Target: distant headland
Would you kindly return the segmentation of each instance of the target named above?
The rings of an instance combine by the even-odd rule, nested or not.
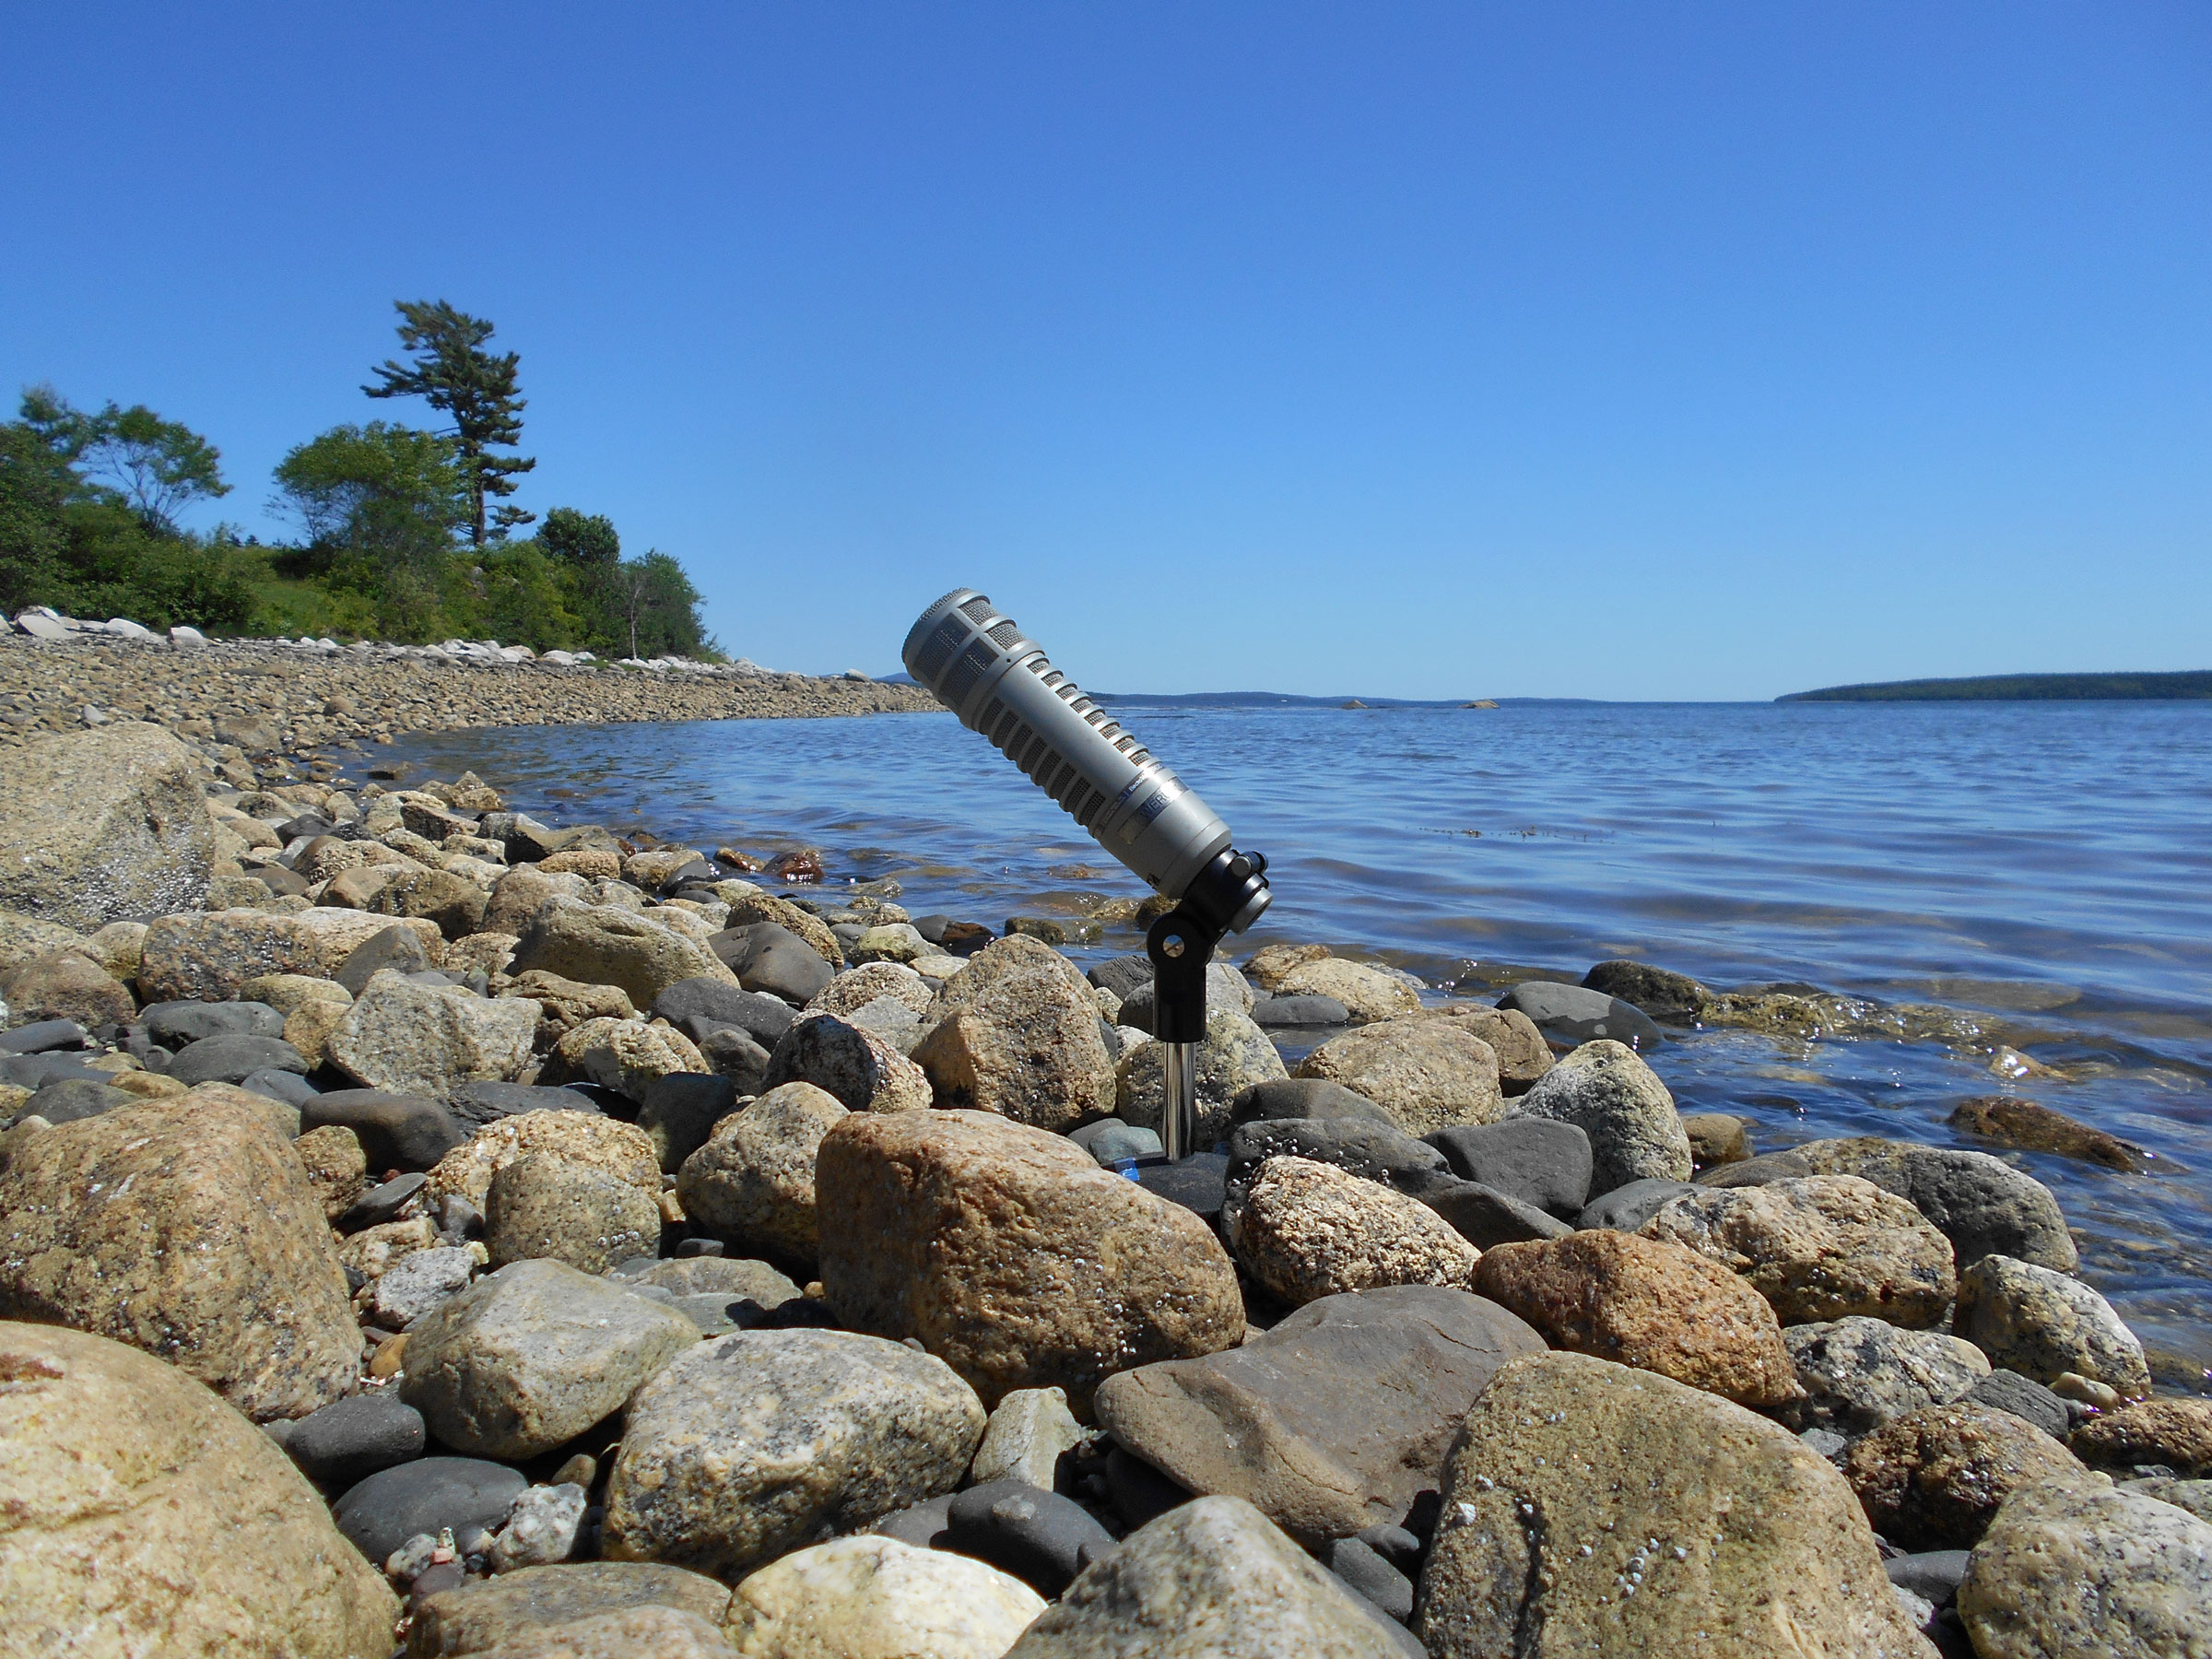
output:
[[[2153,673],[2030,674],[1950,678],[1935,678],[1840,686],[1789,694],[1775,699],[1777,702],[1842,701],[2162,700],[2212,700],[2212,671]]]

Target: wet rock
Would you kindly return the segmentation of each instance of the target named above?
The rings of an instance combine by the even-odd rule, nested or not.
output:
[[[1406,1133],[1418,1135],[1455,1124],[1494,1122],[1505,1112],[1494,1052],[1458,1021],[1423,1016],[1379,1021],[1329,1040],[1310,1053],[1296,1068],[1300,1077],[1335,1080],[1381,1107]]]
[[[1434,1655],[1713,1652],[1747,1655],[1918,1655],[1927,1652],[1903,1618],[1851,1491],[1832,1467],[1783,1430],[1714,1395],[1641,1371],[1569,1352],[1520,1360],[1506,1367],[1471,1412],[1448,1465],[1440,1524],[1423,1571],[1414,1630]]]
[[[2009,1147],[2058,1154],[2135,1173],[2147,1168],[2151,1160],[2143,1149],[2037,1102],[2008,1096],[1988,1096],[1967,1100],[1955,1108],[1946,1121],[1952,1126]]]
[[[525,1477],[501,1464],[468,1457],[433,1456],[404,1463],[370,1476],[343,1493],[332,1508],[337,1528],[365,1558],[380,1566],[410,1537],[451,1529],[457,1535],[471,1528],[493,1528],[501,1523],[516,1497],[528,1488]]]
[[[2212,1601],[2212,1524],[2140,1493],[2080,1479],[2059,1479],[2025,1488],[2009,1498],[1971,1557],[1955,1605],[1977,1653],[1990,1659],[2118,1659],[2121,1655],[2186,1655],[2201,1650]]]
[[[2130,1398],[2149,1394],[2150,1383],[2142,1346],[2104,1299],[2088,1285],[2045,1267],[1995,1254],[1984,1256],[1960,1275],[1953,1329],[1983,1351],[1993,1362],[2047,1384],[2067,1372],[2107,1383]]]
[[[1097,1393],[1097,1415],[1120,1444],[1192,1491],[1231,1494],[1254,1503],[1274,1524],[1310,1547],[1405,1518],[1422,1490],[1437,1485],[1449,1446],[1468,1409],[1507,1360],[1545,1351],[1539,1334],[1495,1303],[1458,1289],[1399,1285],[1314,1300],[1241,1346],[1206,1357],[1146,1365],[1109,1378]]]
[[[916,1547],[884,1535],[841,1538],[794,1552],[750,1575],[739,1584],[731,1603],[726,1630],[742,1653],[777,1654],[782,1659],[846,1659],[846,1655],[912,1654],[932,1659],[997,1659],[1045,1606],[1043,1599],[1018,1580],[982,1561]]]
[[[746,1331],[693,1346],[665,1367],[636,1397],[607,1488],[603,1547],[611,1559],[662,1559],[733,1578],[828,1531],[845,1532],[956,1486],[982,1433],[986,1415],[974,1394],[943,1362],[896,1343],[839,1331]]]
[[[234,1084],[265,1067],[303,1074],[307,1068],[304,1058],[278,1037],[242,1035],[214,1035],[191,1043],[177,1053],[166,1075],[188,1087],[211,1080]]]
[[[1618,1232],[1579,1231],[1559,1241],[1500,1245],[1483,1254],[1473,1287],[1533,1326],[1556,1347],[1645,1370],[1747,1406],[1764,1409],[1789,1405],[1800,1395],[1794,1371],[1771,1307],[1736,1276],[1682,1246]]]
[[[685,1035],[666,1026],[651,1025],[633,1019],[594,1018],[574,1028],[556,1043],[551,1059],[571,1073],[639,1102],[664,1078],[683,1075],[709,1075],[705,1059]]]
[[[1573,1223],[1578,1230],[1639,1231],[1669,1203],[1700,1190],[1691,1183],[1658,1178],[1634,1181],[1598,1196],[1583,1208]]]
[[[1001,1479],[976,1484],[955,1497],[948,1507],[946,1547],[992,1564],[1042,1594],[1058,1595],[1082,1569],[1084,1555],[1109,1552],[1117,1541],[1104,1526],[1074,1500],[1021,1480]],[[1041,1600],[1030,1615],[1044,1610]]]
[[[2202,1398],[2169,1396],[2135,1404],[2090,1420],[2074,1432],[2070,1442],[2076,1454],[2092,1466],[2125,1471],[2146,1465],[2167,1466],[2183,1480],[2212,1476],[2212,1402]]]
[[[820,1145],[816,1171],[822,1280],[829,1302],[847,1326],[896,1338],[917,1336],[994,1404],[1011,1389],[1061,1386],[1080,1415],[1104,1376],[1137,1364],[1216,1351],[1238,1341],[1245,1321],[1232,1267],[1216,1238],[1195,1216],[1104,1170],[1065,1139],[983,1112],[943,1111],[886,1115],[854,1113],[836,1123]]]
[[[1209,1014],[1205,1038],[1196,1045],[1196,1146],[1213,1147],[1229,1134],[1231,1101],[1244,1090],[1287,1076],[1281,1057],[1261,1029],[1243,1014],[1225,1009]],[[1165,1103],[1164,1048],[1154,1041],[1124,1053],[1116,1065],[1115,1113],[1125,1121],[1159,1132]]]
[[[425,1195],[436,1201],[455,1194],[481,1209],[487,1201],[491,1180],[498,1171],[523,1156],[548,1152],[615,1175],[650,1195],[662,1190],[658,1159],[650,1138],[633,1124],[583,1112],[532,1111],[499,1120],[478,1130],[431,1168]]]
[[[0,974],[0,1002],[18,1022],[65,1020],[90,1027],[131,1022],[137,1007],[128,989],[112,978],[103,967],[74,950],[44,955]]]
[[[1116,1070],[1101,1039],[1096,1002],[1088,985],[1063,965],[1022,967],[983,978],[971,963],[937,998],[943,1013],[912,1053],[927,1077],[938,1104],[991,1112],[1056,1133],[1114,1108]],[[1018,939],[996,942],[975,959],[1034,942]]]
[[[2084,1471],[2064,1445],[2011,1414],[1969,1402],[1922,1407],[1888,1423],[1856,1441],[1840,1464],[1871,1524],[1884,1537],[1907,1549],[1970,1549],[1978,1542],[2007,1495],[2043,1479],[2078,1477]]]
[[[1499,1002],[1499,1008],[1523,1013],[1544,1033],[1575,1044],[1609,1040],[1646,1053],[1664,1039],[1653,1019],[1630,1003],[1594,990],[1533,980],[1512,987]]]
[[[187,910],[206,899],[215,851],[215,828],[194,774],[197,757],[190,747],[156,725],[120,721],[111,726],[42,739],[12,750],[0,782],[0,907],[21,915],[88,933],[112,921]]]
[[[1013,1390],[993,1409],[968,1477],[975,1487],[997,1481],[1014,1481],[1047,1490],[1055,1489],[1062,1456],[1083,1443],[1085,1436],[1069,1409],[1065,1391],[1056,1388]]]
[[[1422,1136],[1442,1153],[1452,1170],[1464,1179],[1482,1184],[1566,1220],[1578,1216],[1588,1200],[1593,1163],[1589,1137],[1578,1124],[1545,1118],[1512,1118],[1491,1124],[1454,1125]]]
[[[1247,1502],[1219,1495],[1186,1503],[1147,1524],[1090,1567],[1006,1651],[1006,1659],[1092,1659],[1098,1655],[1142,1653],[1149,1659],[1270,1659],[1288,1654],[1326,1655],[1330,1659],[1397,1659],[1403,1651],[1386,1624]]]
[[[621,1176],[547,1151],[520,1156],[492,1175],[485,1202],[486,1241],[494,1266],[547,1258],[592,1276],[657,1247],[663,1220],[657,1196]]]
[[[2044,1185],[1992,1156],[1971,1151],[1922,1147],[1874,1137],[1810,1142],[1791,1150],[1816,1173],[1855,1175],[1912,1202],[1952,1243],[1961,1273],[1988,1253],[2002,1254],[2068,1274],[2077,1265],[2077,1253],[2055,1199]]]
[[[698,1342],[697,1329],[678,1313],[557,1262],[531,1259],[502,1268],[439,1308],[410,1333],[401,1397],[420,1412],[442,1444],[479,1455],[518,1462],[559,1446],[620,1408],[650,1377]]]
[[[417,1599],[406,1652],[414,1659],[508,1652],[512,1646],[551,1632],[571,1632],[587,1620],[630,1612],[661,1612],[702,1622],[710,1633],[718,1629],[730,1601],[729,1589],[702,1575],[656,1563],[595,1561],[526,1568]],[[665,1631],[649,1633],[609,1653],[652,1653],[658,1659],[677,1659],[677,1652],[653,1641]]]
[[[794,1082],[777,1087],[737,1113],[720,1119],[707,1143],[684,1162],[676,1190],[691,1222],[731,1240],[770,1249],[800,1261],[814,1261],[819,1249],[815,1176],[817,1156],[822,1138],[848,1112],[834,1097],[809,1083]]]
[[[735,1110],[738,1091],[732,1080],[720,1076],[677,1072],[661,1077],[645,1087],[637,1124],[653,1140],[665,1173],[675,1173],[688,1158],[709,1139],[715,1124]]]
[[[1578,1047],[1508,1108],[1511,1115],[1553,1119],[1580,1126],[1589,1137],[1593,1159],[1592,1189],[1604,1194],[1641,1179],[1688,1180],[1693,1168],[1689,1146],[1670,1092],[1636,1053],[1618,1041],[1600,1040]]]
[[[589,905],[557,899],[542,906],[522,930],[512,964],[515,975],[539,969],[584,983],[618,985],[638,1007],[649,1006],[664,990],[692,978],[724,979],[728,972],[707,946],[645,916],[608,905]]]
[[[806,1082],[833,1096],[850,1111],[893,1114],[928,1108],[932,1100],[931,1085],[925,1073],[881,1037],[836,1015],[812,1014],[801,1016],[778,1042],[762,1080],[769,1090],[792,1082]]]
[[[378,1324],[384,1329],[405,1329],[467,1287],[477,1265],[474,1252],[465,1247],[434,1246],[409,1252],[376,1278],[370,1307]]]
[[[0,1178],[0,1211],[8,1215],[8,1245],[0,1258],[0,1317],[63,1324],[130,1344],[168,1360],[256,1418],[300,1416],[353,1390],[359,1343],[346,1278],[319,1200],[289,1146],[260,1114],[228,1101],[187,1095],[123,1107],[88,1120],[53,1126],[13,1146]]]
[[[6,1643],[12,1653],[282,1653],[306,1659],[341,1659],[386,1653],[399,1606],[376,1572],[335,1535],[320,1498],[273,1441],[181,1371],[121,1344],[50,1324],[0,1324],[0,1466],[6,1466],[9,1524],[0,1534],[0,1585],[6,1585]]]
[[[1582,982],[1583,987],[1630,1004],[1655,1019],[1680,1025],[1695,1024],[1712,994],[1701,982],[1677,972],[1638,962],[1616,959],[1594,964]]]
[[[1324,995],[1343,1004],[1354,1024],[1373,1023],[1419,1012],[1419,995],[1402,981],[1372,968],[1336,958],[1325,957],[1304,962],[1278,976],[1275,984],[1267,988],[1277,995]]]
[[[711,948],[746,991],[774,995],[800,1006],[825,989],[834,976],[835,967],[819,951],[793,931],[769,921],[735,925],[712,938]]]
[[[1696,1189],[1669,1202],[1641,1229],[1645,1235],[1685,1244],[1742,1276],[1770,1301],[1785,1324],[1867,1316],[1909,1328],[1926,1328],[1944,1320],[1957,1289],[1950,1243],[1911,1204],[1855,1177],[1817,1176],[1743,1189]]]
[[[1453,1003],[1426,1012],[1451,1019],[1457,1027],[1489,1045],[1497,1060],[1501,1091],[1513,1097],[1524,1093],[1556,1063],[1546,1039],[1525,1014],[1516,1009],[1504,1009],[1476,1003]]]
[[[1226,1229],[1238,1260],[1257,1282],[1294,1307],[1330,1295],[1391,1285],[1467,1286],[1480,1253],[1433,1211],[1416,1200],[1333,1165],[1296,1157],[1274,1157],[1257,1166],[1245,1199]]]
[[[1996,1369],[1974,1384],[1963,1397],[1978,1403],[2013,1413],[2056,1439],[2065,1440],[2070,1432],[2073,1418],[2065,1402],[2046,1386],[2008,1369]]]
[[[1286,1077],[1265,1080],[1245,1087],[1231,1099],[1230,1116],[1231,1126],[1269,1120],[1288,1119],[1359,1122],[1396,1130],[1394,1120],[1378,1105],[1337,1083],[1326,1079]]]
[[[1418,1195],[1420,1202],[1441,1217],[1461,1237],[1479,1250],[1487,1250],[1498,1244],[1563,1237],[1572,1230],[1567,1224],[1519,1200],[1477,1182],[1455,1181],[1445,1186],[1424,1189]]]
[[[1783,1333],[1806,1399],[1789,1409],[1785,1419],[1795,1429],[1825,1428],[1849,1438],[1867,1433],[1885,1423],[1931,1405],[1946,1405],[1961,1398],[1990,1375],[1989,1362],[1971,1344],[1939,1332],[1901,1330],[1877,1318],[1853,1316],[1837,1321],[1794,1325]]]
[[[291,1422],[283,1448],[308,1478],[326,1487],[347,1488],[374,1472],[421,1457],[428,1440],[423,1416],[388,1391],[343,1399]]]
[[[435,1100],[413,1095],[367,1088],[325,1091],[300,1110],[303,1131],[339,1126],[355,1134],[372,1170],[429,1170],[463,1140],[460,1128],[446,1109]]]
[[[1753,1152],[1745,1120],[1724,1113],[1684,1113],[1681,1122],[1690,1143],[1694,1166],[1700,1171],[1748,1160]]]
[[[427,984],[383,969],[366,984],[326,1040],[327,1059],[365,1088],[443,1100],[468,1082],[509,1080],[531,1059],[538,1009],[527,999],[486,999],[456,987]]]

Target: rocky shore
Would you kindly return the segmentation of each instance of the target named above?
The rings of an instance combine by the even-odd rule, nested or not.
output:
[[[829,888],[807,851],[680,846],[521,815],[480,781],[364,777],[375,739],[424,725],[906,708],[912,693],[869,683],[135,641],[113,637],[0,643],[0,700],[22,714],[0,781],[0,1653],[790,1657],[795,1659],[1609,1654],[2077,1656],[2198,1653],[2212,1625],[2212,1400],[2155,1392],[2140,1343],[2091,1286],[2052,1192],[1985,1151],[1864,1137],[1759,1152],[1738,1120],[1677,1110],[1661,1029],[1695,1020],[1817,1033],[1876,1016],[1836,999],[1724,992],[1626,961],[1484,1003],[1445,1001],[1404,973],[1288,943],[1214,968],[1200,1073],[1202,1156],[1158,1161],[1161,1069],[1143,958],[1077,967],[1046,922],[906,912],[889,882]],[[1985,1101],[1973,1130],[2111,1164],[2126,1145],[2025,1102]]]

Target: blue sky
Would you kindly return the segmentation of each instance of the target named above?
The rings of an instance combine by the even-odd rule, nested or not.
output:
[[[779,666],[888,671],[912,617],[951,584],[983,586],[1086,683],[1120,689],[1750,699],[1834,681],[2013,670],[2212,667],[2212,12],[2192,5],[1091,6],[17,6],[0,61],[0,390],[49,380],[78,404],[144,401],[214,438],[236,490],[212,512],[270,537],[268,471],[288,447],[335,423],[400,414],[358,389],[393,344],[391,300],[440,296],[492,319],[524,361],[529,506],[578,505],[688,563],[727,647]]]

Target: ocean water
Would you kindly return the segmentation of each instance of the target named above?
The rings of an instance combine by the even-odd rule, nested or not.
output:
[[[1889,1001],[1941,1004],[1980,1016],[1986,1036],[1965,1043],[1782,1040],[1730,1030],[1678,1033],[1649,1057],[1684,1107],[1747,1117],[1759,1150],[1834,1135],[1874,1134],[1993,1150],[1944,1121],[1964,1098],[2017,1093],[2091,1123],[2156,1153],[2159,1173],[2127,1174],[2050,1155],[2003,1153],[2054,1189],[2082,1244],[2085,1273],[2136,1328],[2168,1385],[2212,1389],[2212,703],[1605,705],[1193,708],[1124,698],[1115,712],[1270,862],[1274,908],[1229,957],[1277,940],[1316,940],[1410,969],[1445,995],[1486,994],[1533,971],[1579,975],[1594,960],[1629,956],[1690,973],[1717,987],[1788,981]],[[818,845],[834,880],[895,878],[904,906],[1000,925],[1011,912],[1079,915],[1103,899],[1145,891],[982,740],[941,713],[851,719],[479,730],[413,738],[394,751],[447,778],[468,767],[549,821],[641,828],[705,848]],[[2057,1074],[2016,1082],[1991,1070],[2000,1041]],[[1138,931],[1122,926],[1078,956],[1142,949]]]

